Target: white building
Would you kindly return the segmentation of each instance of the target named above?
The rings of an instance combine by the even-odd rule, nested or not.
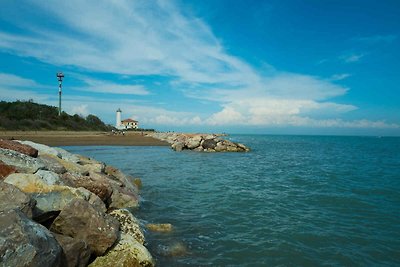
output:
[[[120,130],[129,129],[136,129],[140,126],[139,125],[138,121],[129,118],[127,119],[121,120],[121,114],[122,112],[120,108],[118,108],[118,110],[116,112],[116,125],[115,127]]]

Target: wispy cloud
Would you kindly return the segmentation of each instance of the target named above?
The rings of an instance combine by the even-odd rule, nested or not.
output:
[[[398,38],[398,36],[393,34],[390,34],[386,35],[376,35],[360,37],[353,38],[354,41],[371,44],[384,43],[391,43],[394,41]]]
[[[33,57],[41,61],[60,66],[74,66],[82,70],[131,76],[138,75],[157,75],[165,77],[178,89],[183,90],[187,98],[206,99],[220,105],[220,110],[211,114],[194,114],[190,112],[178,112],[146,105],[131,107],[124,101],[118,105],[124,105],[125,114],[129,113],[147,123],[174,125],[189,124],[228,125],[328,125],[347,125],[335,117],[358,108],[352,105],[332,102],[331,98],[346,94],[348,88],[335,84],[336,81],[348,78],[349,74],[339,74],[327,79],[303,74],[282,72],[270,67],[267,73],[262,73],[243,60],[229,54],[207,24],[200,19],[183,14],[176,3],[172,1],[71,1],[55,1],[51,4],[41,1],[27,1],[33,10],[25,10],[24,19],[16,23],[22,30],[18,33],[0,31],[0,49],[21,56]],[[120,84],[88,77],[80,78],[86,85],[73,88],[77,90],[103,93],[149,95],[149,91],[143,85],[137,84]],[[74,112],[101,111],[105,108],[101,98],[88,100],[83,107],[77,100],[66,100],[67,108]],[[36,9],[54,21],[58,28],[40,20],[30,21],[26,19],[38,13]],[[366,55],[355,53],[343,56],[341,60],[347,63],[357,62]],[[5,77],[9,84],[25,84],[36,82],[16,77]],[[330,120],[315,119],[322,114],[335,118]]]
[[[366,55],[364,54],[358,54],[354,53],[352,54],[346,55],[342,55],[340,58],[343,62],[348,63],[354,63],[359,61]]]
[[[343,73],[339,74],[335,74],[331,76],[329,80],[332,81],[338,81],[343,80],[351,76],[351,74],[346,73]]]

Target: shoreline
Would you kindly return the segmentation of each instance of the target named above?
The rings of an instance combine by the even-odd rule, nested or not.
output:
[[[26,140],[50,146],[128,146],[170,146],[167,142],[151,137],[146,132],[140,133],[142,132],[125,132],[125,135],[119,134],[120,135],[115,135],[110,132],[85,131],[81,132],[77,131],[0,131],[0,139],[7,139]]]

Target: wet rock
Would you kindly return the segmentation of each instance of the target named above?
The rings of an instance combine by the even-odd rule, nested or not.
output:
[[[71,173],[67,172],[61,176],[64,183],[70,186],[75,187],[82,187],[97,195],[101,200],[105,201],[109,198],[112,193],[112,189],[110,184],[104,176],[100,174],[92,173],[88,176],[84,176],[78,173]]]
[[[139,202],[138,195],[124,187],[120,187],[112,185],[112,194],[110,198],[109,204],[109,208],[118,208],[116,209],[123,208],[138,208],[139,206]]]
[[[154,232],[158,232],[167,233],[172,232],[173,228],[172,224],[166,223],[162,223],[164,224],[148,224],[146,225],[147,229]]]
[[[194,149],[193,150],[193,151],[200,152],[204,151],[204,148],[201,146],[198,147]]]
[[[22,144],[28,145],[32,147],[37,150],[38,150],[38,155],[46,154],[50,154],[55,156],[57,157],[61,157],[61,154],[55,149],[46,145],[41,144],[32,142],[30,141],[16,141]]]
[[[176,151],[178,151],[178,152],[183,150],[184,146],[184,144],[180,142],[175,142],[177,143],[173,143],[171,147],[173,149]]]
[[[31,157],[37,157],[38,155],[38,150],[37,150],[32,147],[28,145],[22,144],[18,142],[10,140],[6,140],[0,139],[0,148],[12,150],[20,153],[23,154],[27,155]]]
[[[47,169],[56,173],[59,174],[65,173],[67,171],[65,167],[58,161],[57,156],[49,154],[39,154],[39,159],[45,164],[46,168]]]
[[[133,237],[125,233],[121,233],[121,237],[115,246],[110,249],[105,255],[101,257],[97,257],[94,262],[89,265],[91,267],[107,267],[111,266],[118,267],[141,267],[139,266],[147,267],[151,267],[156,265],[151,255],[148,250]]]
[[[62,209],[60,214],[53,223],[50,229],[51,231],[75,238],[84,240],[88,245],[95,255],[99,256],[102,255],[114,244],[118,237],[119,224],[117,220],[92,206],[88,202],[81,199],[75,199]]]
[[[63,252],[62,259],[65,266],[70,267],[84,267],[88,265],[90,258],[92,252],[86,242],[80,239],[74,238],[67,236],[59,234],[53,233],[54,236],[62,248]]]
[[[114,167],[110,166],[106,166],[105,171],[105,173],[112,177],[110,177],[108,178],[113,179],[121,182],[123,187],[128,188],[126,189],[137,194],[138,192],[138,188],[132,183],[133,179],[133,178],[127,175],[126,175],[122,172]]]
[[[21,153],[11,150],[0,148],[0,161],[7,165],[15,167],[18,172],[27,173],[35,173],[37,170],[46,168],[45,165],[40,159],[31,157]]]
[[[158,253],[164,256],[169,257],[180,257],[185,255],[188,253],[188,249],[187,248],[184,244],[180,242],[176,242],[167,246],[161,245],[159,245],[157,249]]]
[[[203,148],[206,149],[214,149],[216,147],[217,143],[214,139],[207,139],[206,141],[205,139],[202,145]]]
[[[120,230],[124,233],[131,236],[142,245],[145,243],[145,238],[143,233],[140,227],[139,222],[127,209],[117,209],[109,213],[109,216],[110,215],[116,219],[117,219],[120,224]]]
[[[25,214],[18,210],[10,210],[1,212],[0,213],[0,266],[50,266],[54,267],[61,266],[62,262],[61,261],[62,250],[60,246],[49,231],[45,227],[30,220]]]
[[[2,179],[6,177],[10,174],[17,172],[16,168],[12,166],[10,166],[6,164],[1,161],[0,162],[0,179]]]
[[[17,209],[24,213],[27,217],[32,218],[33,209],[36,205],[36,201],[13,185],[0,181],[0,211],[5,211],[13,209]]]
[[[133,183],[136,187],[136,188],[140,190],[142,187],[142,180],[139,178],[135,178],[133,179]]]

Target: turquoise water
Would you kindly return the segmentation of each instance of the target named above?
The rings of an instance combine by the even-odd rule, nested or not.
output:
[[[340,266],[400,266],[400,138],[296,136],[271,136],[237,135],[229,138],[249,145],[253,150],[249,153],[218,153],[212,154],[189,152],[175,152],[166,147],[66,147],[70,151],[93,157],[120,168],[127,173],[142,178],[144,186],[142,190],[143,203],[138,216],[146,222],[163,223],[173,223],[175,231],[169,234],[147,233],[149,248],[160,266]],[[186,254],[172,257],[165,252],[175,244],[180,244],[187,249]]]

